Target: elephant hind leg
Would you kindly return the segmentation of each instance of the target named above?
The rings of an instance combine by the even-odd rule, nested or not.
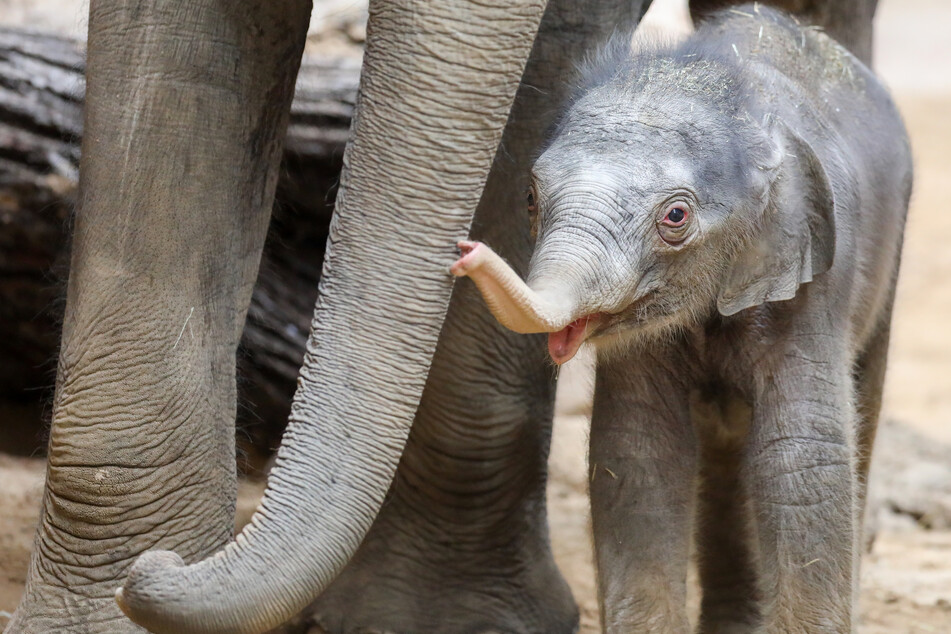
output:
[[[753,531],[753,521],[749,496],[741,471],[741,463],[751,419],[750,409],[737,394],[717,385],[716,389],[700,390],[694,393],[691,402],[691,416],[697,433],[700,449],[698,507],[696,532],[698,564],[702,593],[699,633],[704,634],[736,634],[755,631],[761,621]]]
[[[864,528],[865,509],[867,500],[868,482],[872,453],[880,415],[890,335],[890,323],[891,311],[890,306],[884,317],[872,336],[858,360],[853,372],[857,403],[857,414],[855,439],[856,465],[857,508],[859,514],[857,526]],[[856,546],[870,548],[875,534],[864,535],[864,540]]]

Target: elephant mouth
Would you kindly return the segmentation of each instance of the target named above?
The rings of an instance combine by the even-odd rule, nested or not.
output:
[[[578,318],[559,331],[548,333],[548,350],[550,357],[555,364],[561,365],[573,358],[582,344],[596,331],[603,318],[602,313],[594,313]]]

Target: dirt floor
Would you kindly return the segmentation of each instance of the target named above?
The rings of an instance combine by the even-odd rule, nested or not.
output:
[[[883,424],[876,447],[869,520],[875,538],[863,565],[860,634],[951,632],[951,331],[944,320],[951,315],[951,218],[942,187],[951,185],[951,40],[951,5],[945,0],[882,0],[879,13],[876,67],[893,90],[910,129],[915,152],[917,180],[908,230],[894,327]],[[599,632],[588,522],[585,461],[588,369],[580,362],[564,369],[551,459],[549,496],[553,546],[558,560],[582,609],[582,632]],[[2,613],[14,609],[21,591],[42,488],[43,462],[0,455],[0,628],[6,623]],[[82,31],[82,3],[76,0],[0,0],[0,23],[28,24],[76,34]],[[340,46],[345,47],[362,39],[361,13],[360,2],[349,0],[317,2],[322,17],[315,21],[315,31],[336,19],[348,25]],[[683,31],[683,0],[658,0],[650,15],[655,30]],[[247,520],[261,490],[261,484],[243,483],[239,508],[239,523]]]

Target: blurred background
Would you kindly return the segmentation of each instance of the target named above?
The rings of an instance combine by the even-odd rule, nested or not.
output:
[[[876,444],[868,518],[869,550],[863,565],[860,633],[951,632],[951,324],[951,219],[942,187],[951,186],[951,6],[947,0],[880,0],[876,23],[875,68],[893,92],[911,133],[916,162],[916,181],[906,238],[893,330],[882,427]],[[83,53],[86,5],[82,0],[0,0],[0,629],[20,597],[39,505],[62,300],[68,268],[68,235],[82,133]],[[239,355],[239,466],[243,472],[238,523],[246,521],[260,494],[269,459],[280,440],[310,322],[336,184],[354,100],[365,33],[366,3],[361,0],[317,0],[297,92],[275,209],[261,271]],[[585,459],[591,386],[591,358],[582,356],[561,370],[549,493],[552,536],[556,555],[582,607],[582,632],[599,632],[588,526]],[[685,0],[655,0],[638,33],[675,37],[691,30]]]

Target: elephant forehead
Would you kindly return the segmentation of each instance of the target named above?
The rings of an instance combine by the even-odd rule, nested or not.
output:
[[[667,195],[674,189],[694,189],[699,185],[697,176],[703,172],[702,166],[690,156],[683,146],[632,145],[625,147],[623,151],[587,151],[581,147],[565,148],[563,152],[554,147],[540,157],[533,170],[540,194],[548,204],[567,202],[577,196],[609,197],[613,202],[621,202],[632,195],[650,198]]]
[[[579,153],[565,154],[556,152],[551,154],[546,152],[536,163],[533,172],[542,194],[550,199],[558,194],[581,193],[588,191],[617,191],[623,183],[623,178],[618,161],[604,160],[609,157]]]
[[[567,127],[556,136],[535,165],[542,169],[575,164],[597,164],[617,166],[628,172],[637,165],[638,171],[662,167],[668,172],[674,169],[684,170],[686,163],[698,164],[719,158],[730,151],[735,142],[735,135],[728,126],[717,120],[691,119],[673,114],[667,116],[662,112],[641,112],[623,119],[617,119],[591,127],[577,126]]]

